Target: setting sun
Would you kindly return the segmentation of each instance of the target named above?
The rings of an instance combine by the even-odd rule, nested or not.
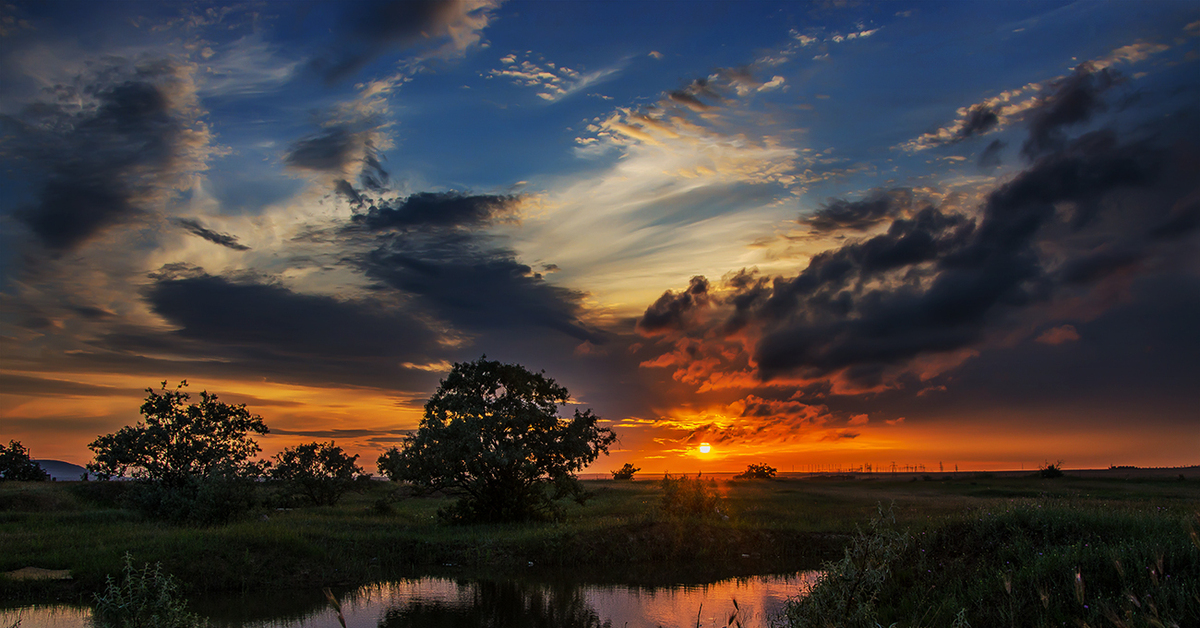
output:
[[[699,452],[703,454],[708,454],[711,450],[711,446],[707,443],[702,443],[699,447]]]

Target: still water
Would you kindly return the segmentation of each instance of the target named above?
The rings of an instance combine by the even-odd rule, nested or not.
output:
[[[745,628],[766,628],[787,599],[801,594],[815,581],[818,571],[784,575],[762,576],[724,580],[708,584],[661,587],[637,587],[621,585],[588,585],[456,579],[429,577],[370,585],[339,595],[347,628],[483,628],[684,628],[726,626],[737,601],[737,618]],[[217,628],[340,628],[337,613],[319,592],[262,593],[256,596],[205,600],[193,606]],[[90,609],[64,606],[46,606],[0,611],[0,628],[7,628],[20,618],[20,628],[89,628]]]

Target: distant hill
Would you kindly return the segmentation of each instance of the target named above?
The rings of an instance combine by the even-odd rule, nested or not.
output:
[[[57,460],[34,460],[42,469],[49,473],[52,479],[58,481],[79,481],[86,470],[84,467],[74,464]],[[95,475],[90,475],[91,480],[95,478]]]

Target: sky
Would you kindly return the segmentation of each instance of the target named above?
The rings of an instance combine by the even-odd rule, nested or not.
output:
[[[1200,465],[1200,6],[1192,2],[528,2],[488,0],[385,2],[7,2],[0,7],[0,441],[19,440],[38,458],[87,463],[93,439],[135,422],[147,388],[186,383],[262,415],[271,432],[259,440],[266,456],[304,442],[335,440],[367,467],[420,423],[423,404],[454,363],[486,357],[546,372],[616,432],[620,441],[588,471],[602,473],[630,462],[647,472],[737,471],[761,462],[783,471],[838,468],[1014,469],[1061,461],[1065,467]]]

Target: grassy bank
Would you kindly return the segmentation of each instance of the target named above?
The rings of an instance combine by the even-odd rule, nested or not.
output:
[[[354,584],[434,570],[508,570],[586,568],[597,577],[650,582],[687,577],[701,579],[819,566],[820,561],[838,557],[858,525],[870,519],[880,504],[891,504],[899,524],[917,534],[939,529],[964,513],[1006,509],[1018,504],[1052,503],[1069,510],[1103,509],[1142,514],[1151,519],[1200,509],[1200,482],[967,477],[943,480],[933,475],[929,481],[794,479],[720,483],[726,518],[684,519],[667,516],[657,510],[661,491],[656,481],[588,481],[596,497],[583,507],[570,506],[566,522],[553,524],[446,526],[437,524],[436,511],[448,502],[443,498],[407,496],[388,483],[373,484],[367,493],[351,495],[336,507],[263,510],[240,522],[209,528],[173,526],[149,520],[116,506],[120,483],[7,483],[0,485],[0,572],[29,567],[70,570],[73,580],[62,582],[0,580],[0,597],[10,600],[85,599],[103,586],[105,576],[119,571],[125,551],[141,562],[161,562],[165,570],[176,575],[189,593]]]
[[[826,627],[849,628],[948,626],[1047,626],[1180,627],[1200,625],[1200,513],[1162,507],[1144,510],[1043,500],[1009,505],[998,509],[976,509],[951,518],[940,527],[915,533],[902,528],[884,511],[853,539],[842,560],[828,564],[822,579],[807,596],[790,602],[784,625],[790,628]]]

